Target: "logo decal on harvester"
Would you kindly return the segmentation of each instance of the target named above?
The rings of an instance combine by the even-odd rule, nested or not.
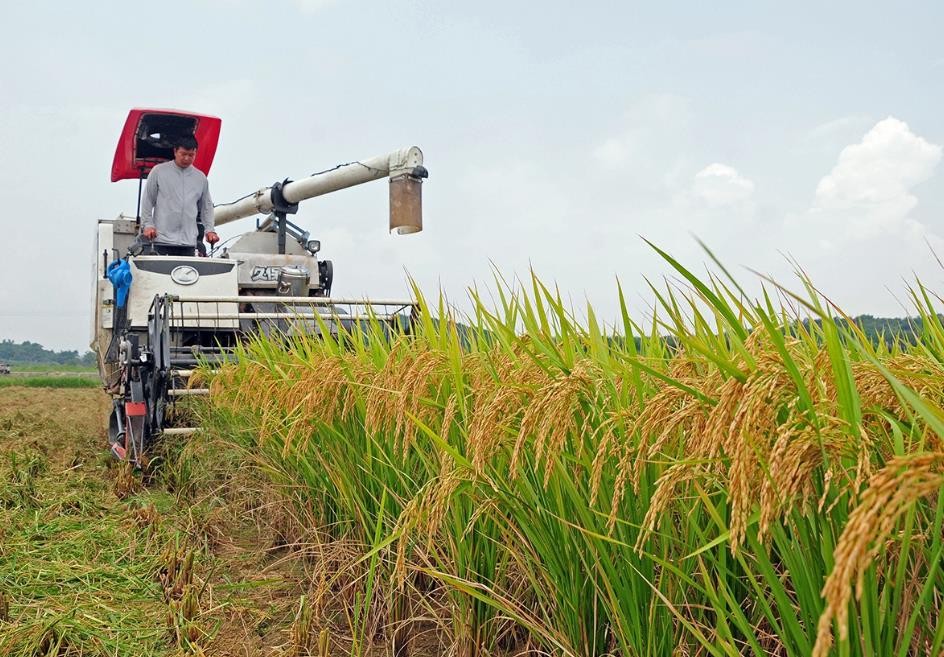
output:
[[[175,267],[171,272],[171,277],[173,281],[181,285],[193,285],[199,278],[199,273],[194,267],[187,265]]]

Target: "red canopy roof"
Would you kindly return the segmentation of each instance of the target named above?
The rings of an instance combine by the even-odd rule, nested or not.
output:
[[[176,110],[136,108],[130,110],[116,148],[111,173],[112,182],[125,179],[138,179],[145,176],[154,165],[173,159],[173,146],[182,135],[193,135],[199,144],[194,165],[205,174],[209,174],[218,143],[222,119],[217,117]]]

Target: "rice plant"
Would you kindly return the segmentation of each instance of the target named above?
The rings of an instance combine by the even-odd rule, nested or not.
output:
[[[390,635],[403,600],[437,618],[459,656],[528,652],[577,656],[746,655],[940,655],[944,644],[942,550],[944,546],[944,331],[932,293],[917,282],[912,290],[917,340],[886,339],[874,344],[799,272],[801,295],[771,282],[752,300],[725,269],[700,277],[657,248],[681,282],[651,288],[658,311],[646,322],[633,320],[619,288],[620,319],[604,327],[590,306],[579,321],[556,291],[534,276],[523,286],[496,279],[493,305],[473,290],[474,312],[459,325],[443,299],[432,305],[415,289],[420,311],[411,334],[391,336],[373,321],[335,337],[257,337],[213,377],[206,425],[252,449],[285,496],[335,541],[355,549],[336,582],[353,590],[354,653],[365,654],[376,639]]]

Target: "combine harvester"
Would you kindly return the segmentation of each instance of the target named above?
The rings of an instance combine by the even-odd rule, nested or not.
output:
[[[194,135],[200,145],[193,165],[208,175],[218,143],[221,120],[215,117],[171,110],[135,109],[130,111],[115,152],[111,181],[138,179],[138,215],[99,221],[96,234],[91,347],[96,354],[104,387],[113,399],[108,435],[114,456],[145,467],[149,447],[161,434],[190,433],[196,429],[173,426],[172,406],[179,397],[207,393],[186,384],[196,365],[224,360],[237,344],[254,334],[336,331],[355,322],[378,321],[389,325],[392,330],[408,330],[416,306],[412,300],[332,298],[333,263],[317,259],[321,243],[287,219],[303,200],[382,178],[389,178],[389,230],[403,235],[422,231],[421,188],[427,174],[419,147],[409,147],[384,155],[350,162],[297,181],[283,180],[232,202],[215,206],[215,226],[259,214],[255,229],[222,243],[207,254],[201,235],[192,257],[156,255],[140,234],[141,187],[152,166],[173,159],[173,146],[182,135]]]

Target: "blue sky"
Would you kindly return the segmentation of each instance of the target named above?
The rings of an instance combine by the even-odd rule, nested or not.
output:
[[[414,144],[423,148],[431,176],[424,190],[426,231],[413,237],[386,235],[386,190],[379,182],[304,203],[298,219],[323,241],[323,255],[335,262],[337,293],[403,295],[407,270],[430,292],[441,286],[460,306],[467,286],[490,281],[493,264],[508,276],[527,275],[529,266],[559,285],[578,307],[588,298],[604,317],[615,314],[615,278],[619,277],[640,314],[649,306],[644,277],[657,280],[669,272],[639,237],[644,235],[697,269],[705,259],[692,235],[706,241],[747,284],[755,279],[741,264],[793,283],[784,252],[798,259],[821,288],[850,312],[901,315],[902,280],[916,274],[939,290],[944,274],[926,245],[944,245],[944,191],[940,150],[944,140],[944,42],[940,38],[944,9],[936,2],[728,3],[476,3],[206,0],[162,3],[20,3],[8,7],[0,55],[0,193],[7,202],[8,255],[0,261],[0,338],[35,339],[60,349],[87,345],[91,240],[96,219],[134,212],[135,184],[107,182],[113,149],[125,115],[132,106],[171,107],[218,114],[224,120],[221,142],[210,178],[214,199],[221,203],[275,181]],[[252,226],[246,220],[223,229],[224,236]]]

